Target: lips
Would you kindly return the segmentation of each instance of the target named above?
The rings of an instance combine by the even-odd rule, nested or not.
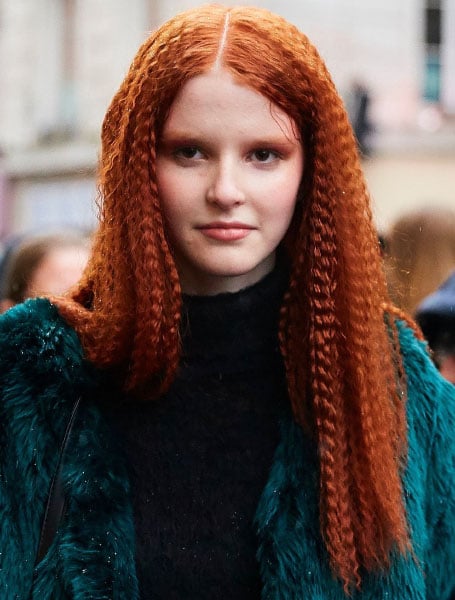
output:
[[[240,222],[212,222],[198,227],[196,228],[204,235],[209,238],[221,241],[233,241],[240,240],[248,236],[256,227]]]

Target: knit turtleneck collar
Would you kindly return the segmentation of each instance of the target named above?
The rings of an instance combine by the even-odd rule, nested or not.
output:
[[[288,278],[285,269],[277,268],[257,283],[236,293],[224,293],[212,296],[183,296],[182,343],[182,358],[179,376],[184,378],[205,375],[224,375],[245,373],[257,369],[272,368],[281,362],[277,339],[279,312]]]

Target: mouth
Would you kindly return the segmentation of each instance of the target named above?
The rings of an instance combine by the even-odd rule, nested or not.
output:
[[[226,222],[213,222],[196,227],[204,236],[221,241],[234,241],[242,239],[248,236],[256,228],[247,224],[239,222]]]

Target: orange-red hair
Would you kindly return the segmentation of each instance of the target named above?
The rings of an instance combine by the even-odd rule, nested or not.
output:
[[[176,268],[167,242],[155,176],[156,141],[175,94],[188,79],[213,68],[229,13],[226,41],[221,52],[221,64],[239,81],[264,95],[293,118],[302,133],[306,154],[304,182],[291,229],[284,243],[291,265],[291,276],[281,313],[280,342],[286,367],[290,400],[296,420],[317,436],[320,461],[321,529],[334,573],[342,579],[346,589],[360,582],[360,571],[387,567],[392,550],[406,552],[409,545],[400,473],[406,450],[406,425],[404,399],[400,390],[400,365],[393,318],[385,328],[383,308],[387,295],[379,249],[355,142],[343,104],[318,53],[306,37],[284,19],[260,9],[213,5],[191,10],[170,20],[148,38],[139,50],[124,81],[109,108],[103,125],[99,180],[101,220],[90,263],[72,299],[58,301],[60,311],[79,334],[88,359],[100,367],[112,368],[121,373],[125,389],[158,394],[170,384],[178,364],[181,292]]]

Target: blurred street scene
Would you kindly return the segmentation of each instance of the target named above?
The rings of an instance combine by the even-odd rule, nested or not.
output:
[[[93,228],[96,223],[96,166],[102,117],[125,72],[138,45],[152,29],[175,13],[200,2],[177,0],[0,0],[0,211],[0,245],[13,235],[50,226]],[[353,0],[255,0],[255,4],[281,14],[305,31],[321,50],[353,121],[359,118],[359,145],[365,156],[364,165],[373,200],[374,213],[379,229],[387,227],[400,213],[422,204],[455,206],[455,0],[373,0],[363,3]]]

